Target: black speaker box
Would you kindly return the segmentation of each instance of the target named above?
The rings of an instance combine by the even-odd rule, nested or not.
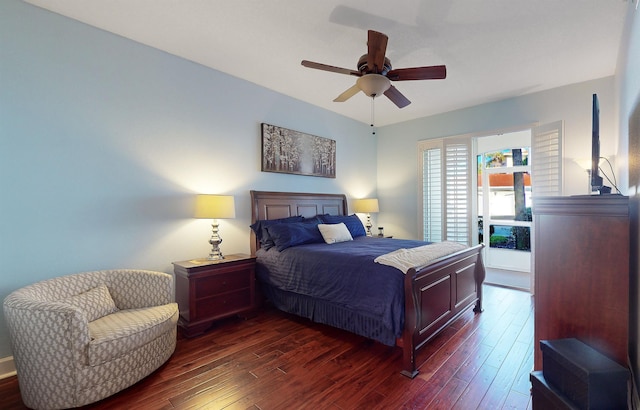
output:
[[[627,394],[628,390],[629,370],[610,359],[584,343],[574,338],[569,339],[547,340],[540,341],[543,358],[543,377],[554,390],[558,391],[579,409],[600,410],[628,409],[628,401]]]

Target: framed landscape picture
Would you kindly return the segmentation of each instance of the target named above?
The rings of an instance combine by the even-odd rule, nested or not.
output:
[[[264,123],[262,123],[262,171],[334,178],[336,174],[336,141],[326,138],[312,135]]]

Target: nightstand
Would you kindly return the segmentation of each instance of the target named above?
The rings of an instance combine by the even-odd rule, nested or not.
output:
[[[175,276],[176,290],[176,301],[179,306],[180,317],[178,323],[185,337],[191,337],[204,333],[215,320],[235,315],[250,314],[257,306],[255,278],[255,257],[243,254],[226,255],[222,260],[212,261],[205,259],[197,259],[173,263]]]

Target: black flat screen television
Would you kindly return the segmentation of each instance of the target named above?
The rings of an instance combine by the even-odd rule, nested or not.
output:
[[[599,126],[599,103],[597,94],[593,94],[592,107],[592,147],[591,170],[591,189],[592,193],[607,194],[611,192],[611,188],[603,185],[603,179],[600,175],[599,163],[600,161],[600,149]]]

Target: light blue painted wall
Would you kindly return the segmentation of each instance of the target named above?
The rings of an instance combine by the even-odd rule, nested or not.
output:
[[[378,130],[378,183],[377,190],[380,201],[381,214],[378,223],[385,227],[385,232],[406,238],[421,239],[418,210],[418,168],[417,143],[422,140],[473,133],[483,134],[504,129],[511,129],[536,123],[543,124],[564,120],[564,195],[587,194],[587,173],[573,160],[591,157],[591,115],[592,93],[598,93],[601,110],[601,151],[603,155],[615,157],[617,141],[615,135],[615,109],[614,76],[601,79],[576,84],[450,112],[384,127]]]
[[[223,253],[249,252],[250,189],[313,192],[345,192],[350,198],[375,194],[376,145],[368,126],[233,77],[15,0],[3,0],[0,7],[0,301],[15,289],[46,278],[88,270],[125,267],[140,268],[172,272],[171,262],[205,256],[209,251],[210,222],[191,218],[195,193],[221,193],[235,195],[237,219],[222,221]],[[266,173],[260,171],[260,123],[265,122],[334,139],[337,144],[337,179]],[[0,358],[11,355],[4,316],[0,314]]]

